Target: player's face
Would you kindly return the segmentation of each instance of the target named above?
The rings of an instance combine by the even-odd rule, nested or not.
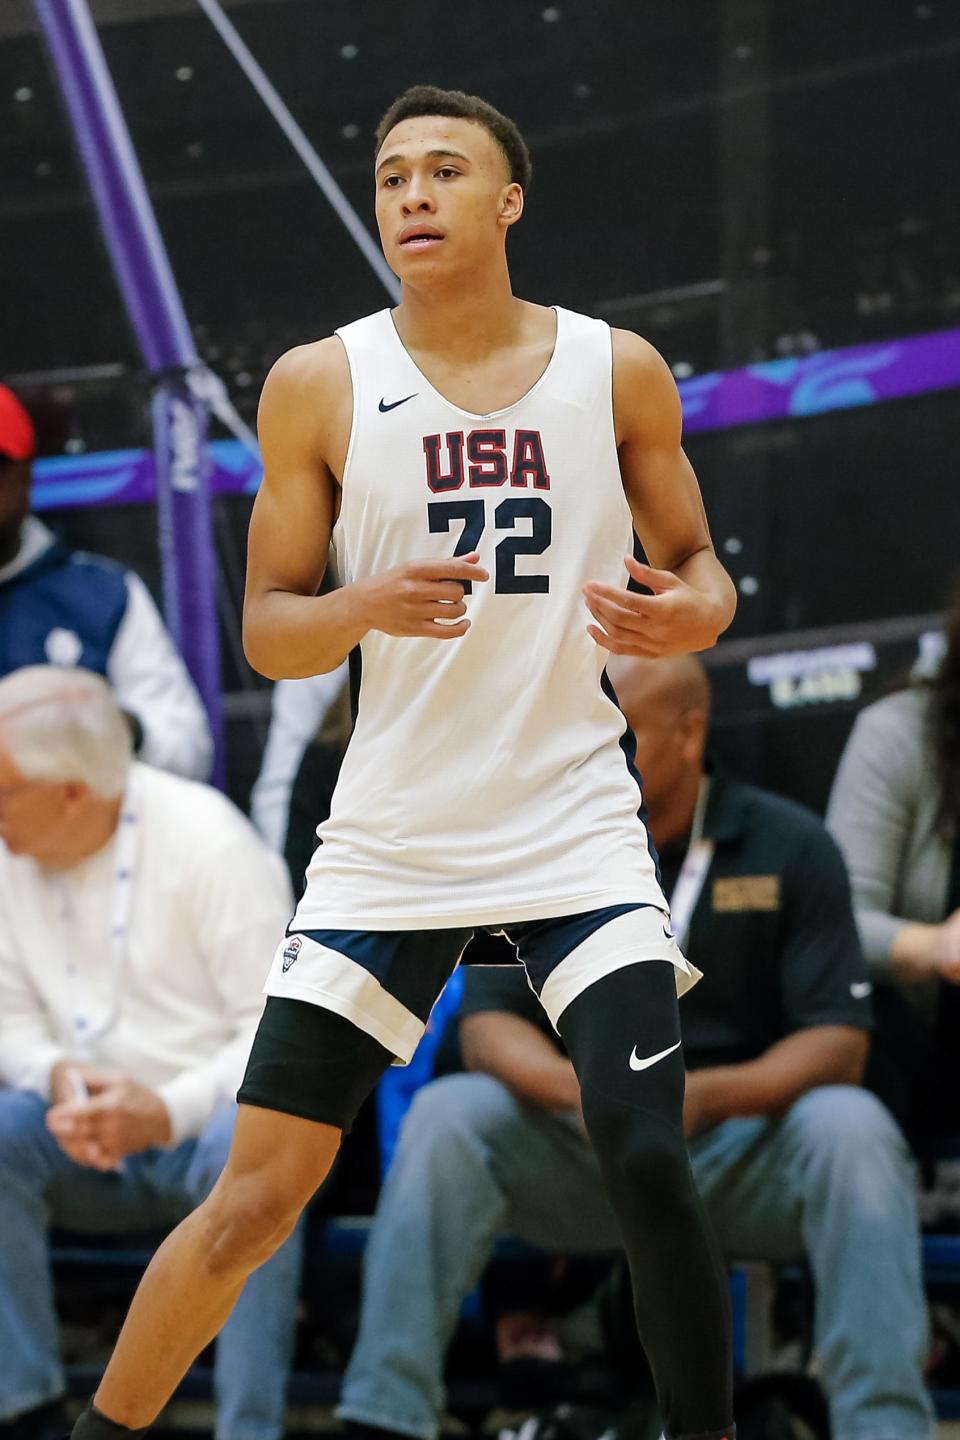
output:
[[[450,117],[428,116],[402,121],[387,134],[376,160],[376,212],[384,256],[401,281],[426,282],[480,266],[503,247],[505,232],[522,212],[522,189],[510,181],[506,157],[486,128],[474,122]]]
[[[14,855],[28,855],[42,864],[53,863],[60,854],[71,824],[73,792],[77,787],[69,784],[26,779],[17,768],[4,748],[0,745],[0,839]]]

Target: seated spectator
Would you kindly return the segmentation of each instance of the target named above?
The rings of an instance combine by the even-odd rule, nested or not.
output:
[[[261,987],[266,964],[292,906],[285,870],[241,814],[216,790],[131,761],[129,730],[105,681],[86,671],[30,666],[0,681],[0,1014],[0,1083],[0,1144],[0,1418],[20,1440],[57,1433],[56,1401],[64,1392],[47,1249],[49,1224],[88,1234],[160,1230],[179,1222],[212,1188],[226,1161],[234,1122],[234,1097],[262,1006]],[[298,1232],[249,1281],[216,1346],[217,1435],[224,1440],[276,1440],[281,1434],[301,1265],[301,1240]]]
[[[197,779],[207,779],[212,763],[212,739],[204,706],[141,578],[109,560],[68,549],[29,510],[31,463],[37,451],[33,425],[26,411],[10,390],[0,385],[0,677],[24,666],[50,663],[64,668],[80,666],[106,676],[132,729],[139,757],[148,763]]]
[[[674,660],[611,662],[610,672],[636,737],[651,831],[658,845],[675,931],[704,977],[681,1004],[688,1076],[685,1115],[695,1175],[725,1253],[732,1258],[808,1261],[815,1280],[815,1344],[836,1440],[920,1440],[933,1434],[932,1412],[922,1379],[927,1332],[913,1175],[904,1140],[884,1106],[860,1087],[871,1009],[844,866],[836,847],[813,814],[769,793],[702,770],[710,696],[704,670],[691,656]],[[617,1232],[580,1122],[578,1079],[519,971],[509,968],[467,970],[460,1034],[468,1074],[445,1077],[421,1089],[409,1111],[382,1194],[366,1259],[361,1325],[338,1412],[356,1427],[433,1440],[443,1404],[442,1358],[461,1306],[499,1236],[511,1235],[569,1254],[618,1247]],[[639,1067],[660,1057],[635,1056]]]
[[[960,1127],[960,722],[960,588],[947,615],[947,647],[938,673],[930,680],[889,696],[861,711],[838,766],[826,819],[845,855],[850,872],[857,922],[876,993],[880,1042],[873,1079],[899,1115],[912,1138]]]

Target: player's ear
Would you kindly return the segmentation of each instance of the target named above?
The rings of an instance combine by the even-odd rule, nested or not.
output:
[[[524,203],[524,197],[522,187],[513,181],[501,192],[499,216],[500,223],[508,227],[516,223],[522,215]]]

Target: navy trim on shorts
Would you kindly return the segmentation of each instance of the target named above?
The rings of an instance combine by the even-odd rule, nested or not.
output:
[[[288,930],[288,934],[301,934],[327,949],[341,954],[370,973],[391,996],[425,1024],[436,1001],[473,933],[471,928],[410,931]]]
[[[570,954],[599,929],[619,916],[644,908],[654,908],[641,903],[630,903],[596,909],[578,914],[516,924],[509,927],[508,936],[517,946],[519,959],[524,964],[532,988],[538,996],[552,973]]]

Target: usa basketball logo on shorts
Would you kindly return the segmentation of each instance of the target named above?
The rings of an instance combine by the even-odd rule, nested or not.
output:
[[[283,973],[287,972],[296,960],[302,948],[302,939],[298,935],[290,938],[283,951],[282,968]]]

